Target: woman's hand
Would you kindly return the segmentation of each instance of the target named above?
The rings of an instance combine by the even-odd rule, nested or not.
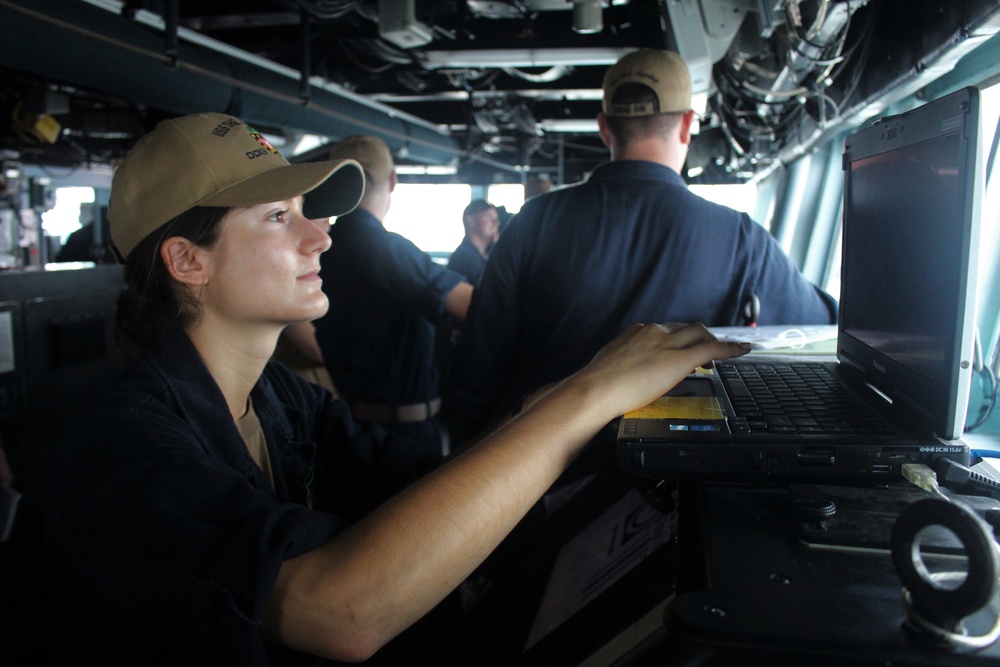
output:
[[[712,361],[740,356],[750,350],[750,343],[720,342],[700,323],[684,325],[634,324],[605,346],[578,375],[586,377],[608,389],[605,394],[610,412],[617,416],[646,405],[673,387],[699,366],[711,367]]]

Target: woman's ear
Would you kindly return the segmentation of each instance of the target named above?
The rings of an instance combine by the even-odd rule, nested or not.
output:
[[[171,277],[180,283],[197,286],[208,284],[208,257],[207,250],[197,245],[188,239],[178,236],[167,238],[160,246],[161,257]]]

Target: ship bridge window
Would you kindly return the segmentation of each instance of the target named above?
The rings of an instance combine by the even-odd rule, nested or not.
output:
[[[407,238],[424,251],[432,254],[449,253],[455,249],[464,237],[462,214],[472,197],[472,187],[467,184],[408,184],[400,183],[393,192],[391,206],[383,222],[387,230],[398,233]]]

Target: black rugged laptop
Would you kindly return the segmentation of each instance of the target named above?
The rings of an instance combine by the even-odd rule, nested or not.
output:
[[[720,480],[819,479],[846,482],[898,476],[903,462],[931,462],[942,455],[969,464],[969,448],[961,441],[972,375],[977,247],[981,190],[979,92],[971,86],[902,114],[881,119],[847,139],[843,161],[845,180],[841,298],[836,362],[755,361],[753,356],[716,365],[715,371],[695,373],[649,407],[622,416],[617,429],[618,465],[631,472],[657,478]]]

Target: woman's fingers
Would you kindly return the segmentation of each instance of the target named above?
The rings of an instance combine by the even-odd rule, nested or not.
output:
[[[666,335],[666,342],[676,349],[684,348],[703,341],[714,341],[716,339],[706,327],[702,323],[681,324],[673,323],[668,325],[656,324],[645,325],[647,327],[656,330]]]
[[[723,360],[740,356],[747,353],[751,348],[750,343],[742,342],[720,341],[713,339],[696,343],[684,348],[691,353],[695,366],[711,367],[712,360]]]
[[[630,409],[645,404],[667,391],[699,366],[706,366],[716,359],[726,359],[742,355],[749,351],[749,344],[719,341],[701,324],[683,325],[672,331],[665,324],[632,325],[597,355],[588,370],[603,378],[609,386],[616,386],[621,393],[616,396]]]
[[[707,344],[711,346],[692,352],[692,357],[702,358],[705,353],[721,355],[717,357],[710,356],[701,363],[708,363],[714,358],[723,359],[739,355],[749,348],[736,343],[722,343],[716,339],[708,329],[700,323],[686,324],[674,324],[665,325],[659,324],[634,324],[602,349],[596,356],[594,362],[609,356],[617,356],[626,359],[633,357],[643,359],[660,351],[681,350]]]

